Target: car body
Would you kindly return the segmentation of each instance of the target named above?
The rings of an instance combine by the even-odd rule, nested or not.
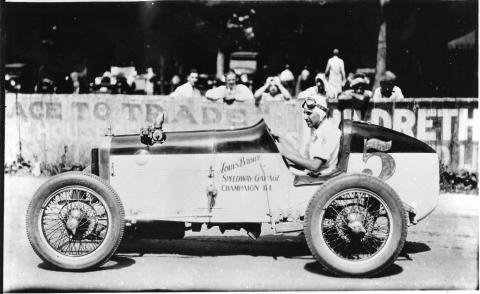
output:
[[[127,220],[163,220],[189,222],[271,222],[270,216],[276,221],[293,216],[302,216],[311,197],[321,183],[329,179],[329,174],[318,179],[307,176],[297,176],[290,172],[276,146],[263,119],[254,126],[240,129],[180,132],[166,133],[166,142],[149,146],[141,143],[138,135],[125,135],[108,137],[103,148],[93,150],[92,172],[107,180],[119,194],[124,205]],[[342,146],[339,156],[339,170],[345,173],[360,173],[372,170],[397,192],[401,199],[414,214],[417,221],[422,219],[434,209],[438,200],[438,157],[434,150],[424,143],[403,134],[375,125],[347,120],[342,125]],[[215,205],[209,205],[207,193],[209,187],[217,189]]]
[[[302,222],[306,240],[313,255],[325,268],[338,275],[369,276],[381,272],[395,261],[405,242],[408,223],[415,224],[431,213],[437,204],[439,192],[439,164],[437,154],[427,144],[401,133],[372,124],[345,120],[340,124],[341,134],[338,165],[333,172],[319,176],[297,175],[290,169],[285,158],[280,154],[274,137],[263,120],[252,126],[238,129],[173,132],[162,132],[162,121],[141,130],[140,134],[107,136],[102,146],[91,150],[91,168],[83,173],[73,172],[58,175],[42,185],[32,199],[27,216],[27,231],[31,244],[42,259],[57,266],[71,270],[84,269],[101,265],[115,252],[125,231],[141,238],[182,238],[186,230],[201,231],[202,225],[219,227],[221,232],[231,229],[244,229],[253,239],[260,236],[262,223],[269,223],[275,233],[283,233],[277,225],[287,222]]]

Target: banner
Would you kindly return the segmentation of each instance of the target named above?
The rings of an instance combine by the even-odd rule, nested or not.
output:
[[[287,103],[281,102],[265,102],[256,107],[253,102],[237,103],[228,106],[222,102],[212,102],[203,98],[195,99],[179,99],[162,96],[144,96],[95,94],[83,95],[17,95],[9,93],[6,97],[5,120],[5,160],[7,164],[13,162],[21,147],[22,156],[27,160],[31,160],[35,154],[43,161],[49,163],[58,162],[65,145],[69,146],[75,160],[86,165],[89,161],[89,152],[92,147],[99,146],[106,134],[138,134],[141,127],[153,122],[159,113],[165,113],[164,131],[174,131],[216,129],[227,129],[252,125],[263,118],[274,132],[287,137],[298,148],[308,139],[309,131],[305,124],[301,107],[301,101],[295,100]],[[422,98],[397,101],[385,100],[373,104],[366,120],[404,133],[424,141],[435,149],[443,163],[456,171],[463,169],[470,171],[478,171],[478,100],[474,98]],[[342,117],[358,119],[360,113],[350,110],[345,110]],[[332,112],[335,119],[340,122],[341,113],[336,109]],[[336,108],[336,101],[329,106]]]

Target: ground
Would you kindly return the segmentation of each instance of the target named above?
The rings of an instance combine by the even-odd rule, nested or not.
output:
[[[366,279],[338,278],[324,272],[311,256],[303,236],[296,233],[275,237],[267,224],[262,227],[262,236],[257,240],[252,240],[242,231],[230,231],[224,235],[214,229],[194,233],[189,231],[183,240],[125,240],[116,254],[108,263],[95,271],[83,272],[68,272],[55,269],[36,256],[27,239],[25,228],[25,215],[30,198],[38,187],[47,178],[19,177],[5,176],[4,255],[4,292],[47,291],[59,291],[63,292],[169,290],[177,291],[212,290],[239,290],[243,291],[266,290],[400,290],[410,289],[457,290],[463,289],[472,290],[478,289],[479,260],[478,251],[478,212],[479,197],[474,195],[442,194],[437,208],[429,217],[415,226],[409,228],[406,245],[396,262],[388,269],[378,276]]]

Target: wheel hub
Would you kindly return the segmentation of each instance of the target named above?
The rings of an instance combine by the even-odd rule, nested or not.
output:
[[[347,222],[348,220],[347,227],[349,228],[350,232],[360,237],[362,237],[365,235],[366,231],[363,225],[363,219],[364,219],[362,215],[357,213],[349,213],[347,217]]]
[[[73,234],[71,235],[75,235],[77,230],[79,227],[80,223],[87,221],[85,217],[85,213],[79,209],[75,209],[70,211],[67,217],[66,226],[68,230]]]

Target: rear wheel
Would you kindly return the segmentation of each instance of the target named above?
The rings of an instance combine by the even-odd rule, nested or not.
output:
[[[393,263],[402,249],[407,235],[407,223],[404,208],[397,194],[387,185],[379,179],[366,175],[354,174],[337,177],[326,183],[319,189],[310,202],[307,209],[305,223],[305,234],[308,245],[313,255],[320,264],[328,270],[338,275],[357,276],[368,276],[381,272]]]
[[[37,191],[32,199],[27,212],[27,232],[28,238],[34,250],[44,261],[61,268],[72,270],[80,270],[99,266],[108,260],[120,244],[124,229],[124,210],[119,198],[109,184],[94,175],[77,172],[67,172],[54,177],[42,185]]]

